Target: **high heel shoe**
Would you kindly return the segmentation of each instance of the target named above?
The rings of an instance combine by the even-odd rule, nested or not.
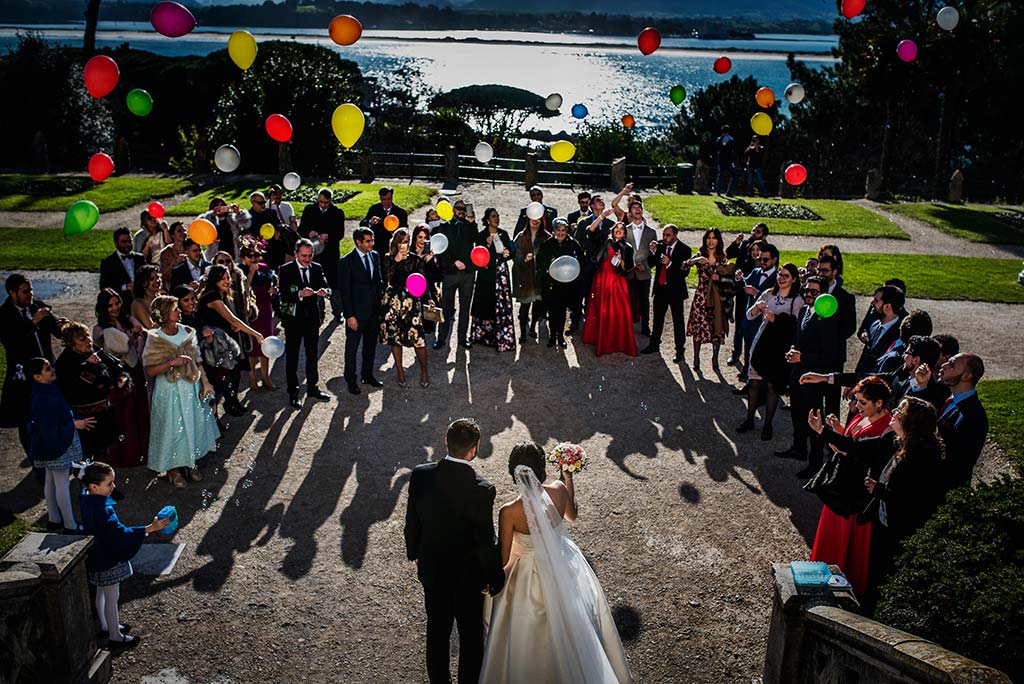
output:
[[[404,376],[399,376],[397,383],[400,388],[404,388],[408,386],[408,384]]]
[[[429,379],[427,380],[421,380],[420,383],[421,387],[425,389],[429,387],[430,383]]]

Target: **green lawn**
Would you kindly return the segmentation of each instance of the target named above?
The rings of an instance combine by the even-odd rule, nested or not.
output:
[[[121,210],[147,202],[151,199],[171,196],[185,191],[193,186],[190,180],[178,178],[113,177],[102,183],[95,183],[86,176],[50,176],[19,174],[1,174],[0,179],[0,210],[11,211],[64,211],[74,202],[80,200],[90,200],[98,206],[101,212]]]
[[[942,203],[903,203],[885,207],[887,210],[920,220],[944,232],[973,242],[1007,244],[1024,244],[1024,230],[993,216],[999,212],[1020,212],[1013,209],[990,205],[953,205]]]
[[[28,532],[39,532],[44,530],[39,527],[30,523],[19,516],[4,511],[0,511],[0,558],[7,554]]]
[[[985,407],[989,421],[989,436],[997,442],[1004,452],[1015,459],[1020,467],[1024,470],[1024,380],[983,380],[978,387],[979,396]]]
[[[891,277],[899,277],[906,281],[910,298],[976,301],[1003,303],[1024,303],[1024,288],[1015,281],[1020,270],[1020,261],[1015,259],[857,253],[844,254],[844,286],[851,292],[861,295],[871,295],[878,286]],[[792,262],[801,267],[816,251],[782,251],[780,263]],[[691,272],[690,282],[695,283],[695,272]]]
[[[91,271],[98,273],[100,260],[114,251],[111,231],[94,230],[65,238],[60,229],[48,228],[8,228],[0,228],[0,269]]]
[[[168,208],[168,213],[177,216],[194,216],[207,211],[211,200],[215,197],[222,197],[229,203],[237,203],[243,208],[248,209],[250,205],[248,198],[251,192],[258,190],[265,190],[273,181],[268,181],[262,184],[246,183],[231,183],[212,188],[181,204]],[[378,192],[383,184],[336,183],[329,186],[336,191],[348,194],[354,192],[354,196],[339,205],[345,212],[347,218],[362,219],[371,205],[379,201]],[[425,186],[411,185],[394,186],[395,203],[410,211],[429,203],[436,191]],[[309,188],[303,187],[292,193],[285,192],[285,200],[291,201],[296,212],[301,217],[302,209],[306,201],[289,200],[289,195],[297,193],[302,197],[309,196],[311,202],[314,195]]]
[[[720,228],[729,240],[737,233],[747,233],[754,224],[761,221],[767,223],[772,233],[829,237],[881,237],[903,239],[910,239],[895,223],[873,212],[851,203],[837,200],[762,200],[769,204],[794,204],[805,207],[821,216],[823,220],[801,220],[785,218],[761,218],[746,216],[725,216],[715,203],[727,201],[722,198],[694,195],[656,195],[644,199],[645,206],[661,224],[673,223],[683,230],[700,230],[712,227]]]

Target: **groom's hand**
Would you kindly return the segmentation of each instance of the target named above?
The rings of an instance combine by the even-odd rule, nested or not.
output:
[[[486,596],[486,595],[490,594],[490,587],[489,585],[485,585],[481,591],[482,594]]]

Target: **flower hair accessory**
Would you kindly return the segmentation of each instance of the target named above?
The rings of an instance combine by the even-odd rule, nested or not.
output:
[[[568,442],[562,442],[555,447],[548,460],[552,463],[558,465],[562,471],[574,473],[580,472],[589,464],[589,460],[585,451],[581,445]]]
[[[241,248],[261,255],[266,251],[267,242],[261,238],[248,234],[244,234],[239,239]]]
[[[15,370],[14,379],[20,381],[24,381],[26,378],[24,371],[24,368],[22,364],[15,364]]]

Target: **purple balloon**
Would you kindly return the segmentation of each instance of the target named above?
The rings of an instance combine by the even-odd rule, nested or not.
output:
[[[152,9],[150,17],[151,23],[157,32],[165,36],[173,38],[181,37],[191,32],[197,25],[195,18],[189,9],[178,3],[167,0],[156,4]]]
[[[424,276],[419,273],[413,273],[408,276],[406,284],[408,293],[412,296],[417,298],[423,296],[427,288],[427,282]]]
[[[905,39],[900,42],[897,47],[897,54],[900,59],[905,62],[911,62],[915,60],[918,52],[918,48],[916,44],[913,40]]]

